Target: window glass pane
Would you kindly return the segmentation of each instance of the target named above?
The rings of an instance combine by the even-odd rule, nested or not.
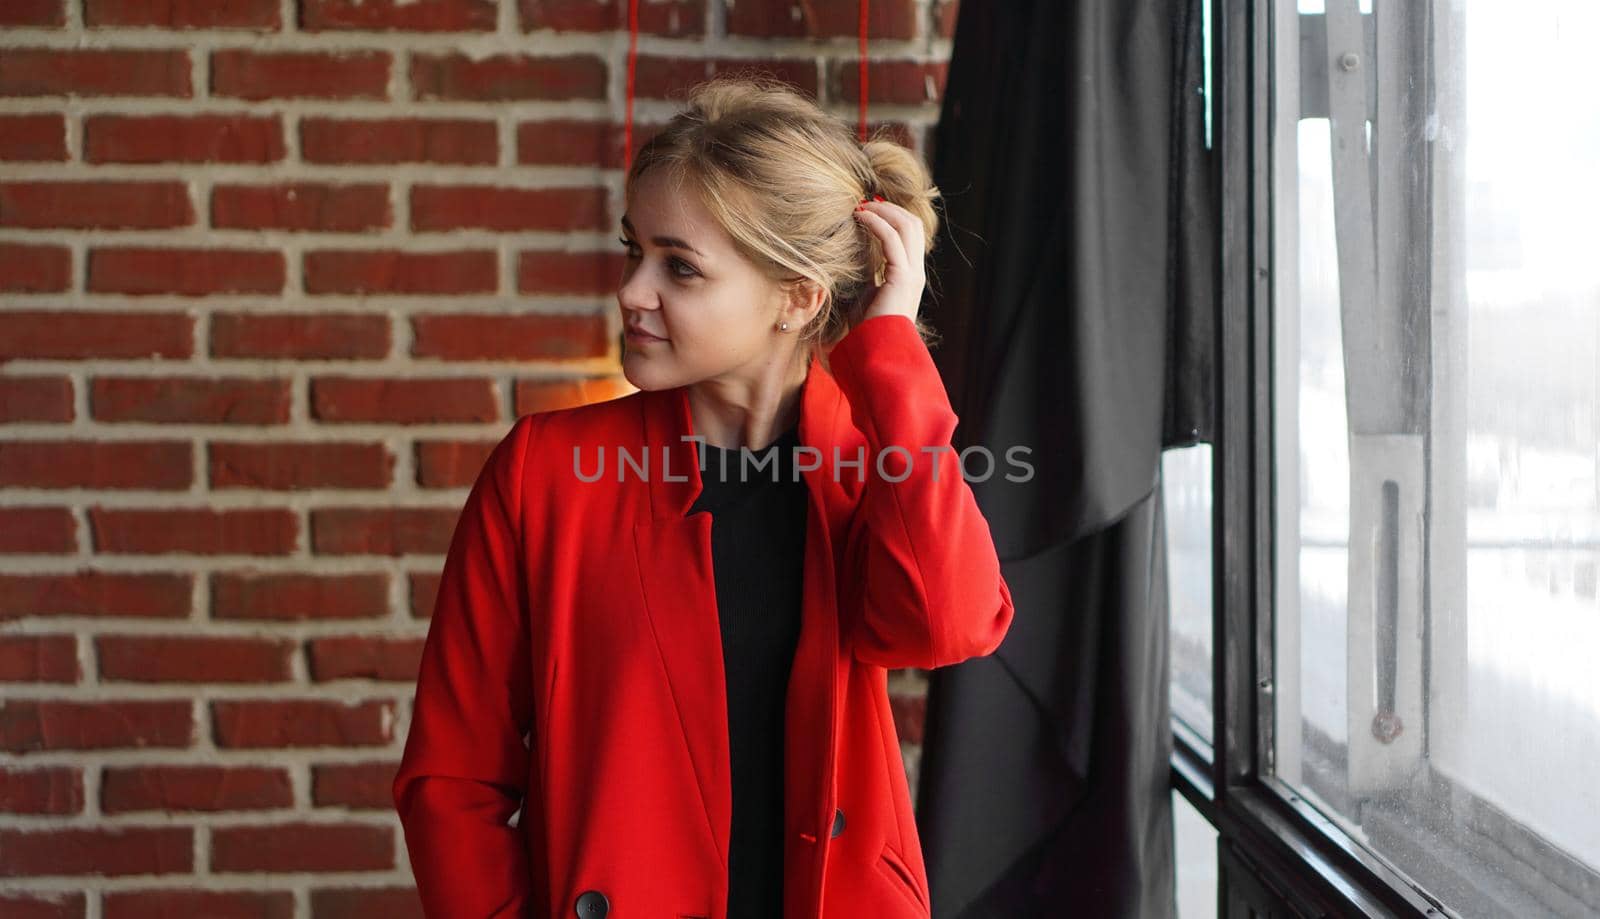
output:
[[[1208,743],[1212,742],[1212,511],[1211,445],[1205,443],[1163,451],[1161,469],[1166,536],[1170,640],[1171,698],[1172,714]]]
[[[1214,919],[1217,915],[1217,831],[1189,802],[1182,794],[1174,790],[1172,796],[1174,820],[1176,863],[1176,887],[1179,919]]]
[[[1297,443],[1295,468],[1295,502],[1279,501],[1280,513],[1297,513],[1298,551],[1295,556],[1300,646],[1300,705],[1304,742],[1327,755],[1347,738],[1346,593],[1348,586],[1349,462],[1344,367],[1341,349],[1339,282],[1335,251],[1328,119],[1306,119],[1299,122],[1299,333],[1292,345],[1298,349]]]
[[[1276,713],[1266,768],[1378,854],[1461,915],[1600,915],[1600,789],[1587,776],[1600,753],[1600,264],[1594,218],[1600,211],[1600,95],[1570,91],[1591,79],[1600,8],[1593,0],[1370,0],[1276,0],[1272,68],[1272,410],[1275,672],[1263,692]]]
[[[1454,775],[1592,865],[1600,866],[1600,791],[1581,774],[1600,757],[1600,610],[1594,588],[1600,536],[1597,346],[1600,342],[1600,235],[1594,224],[1600,193],[1600,97],[1549,90],[1592,79],[1600,7],[1592,2],[1537,0],[1511,8],[1475,2],[1467,10],[1465,210],[1466,413],[1463,442],[1454,446],[1465,475],[1466,525],[1467,703],[1459,740],[1445,746]],[[1500,60],[1515,65],[1509,79]]]

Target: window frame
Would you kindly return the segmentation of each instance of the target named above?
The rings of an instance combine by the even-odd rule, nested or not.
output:
[[[1220,205],[1215,230],[1220,241],[1217,280],[1217,439],[1212,452],[1212,742],[1174,715],[1171,783],[1218,832],[1218,915],[1233,918],[1244,906],[1269,915],[1381,915],[1431,917],[1458,915],[1380,855],[1375,854],[1270,772],[1275,748],[1274,669],[1275,529],[1273,459],[1273,165],[1270,157],[1275,115],[1272,106],[1274,0],[1212,0],[1209,48],[1213,78],[1211,167]],[[1496,826],[1495,837],[1467,841],[1447,855],[1468,864],[1482,842],[1496,855],[1532,861],[1568,895],[1600,896],[1600,873],[1566,855],[1464,788],[1434,789]]]
[[[1172,785],[1218,830],[1219,915],[1229,917],[1243,904],[1261,911],[1289,910],[1306,915],[1446,916],[1445,907],[1366,849],[1299,796],[1257,768],[1273,748],[1273,609],[1272,442],[1256,432],[1271,430],[1271,188],[1270,157],[1271,0],[1213,0],[1211,34],[1214,178],[1220,204],[1216,232],[1221,242],[1217,292],[1217,440],[1213,453],[1213,744],[1208,744],[1181,721],[1173,721]]]

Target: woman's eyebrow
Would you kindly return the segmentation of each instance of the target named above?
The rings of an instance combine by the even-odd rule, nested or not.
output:
[[[702,257],[706,256],[683,240],[675,237],[657,236],[652,239],[653,244],[660,246],[684,249]],[[626,230],[637,235],[636,231],[628,217],[624,215],[621,219],[621,223]]]

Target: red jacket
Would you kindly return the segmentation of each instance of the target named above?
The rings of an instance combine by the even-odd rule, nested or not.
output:
[[[393,795],[425,912],[428,917],[580,917],[584,919],[725,919],[731,803],[727,710],[710,546],[710,514],[684,515],[701,487],[686,391],[680,387],[521,417],[494,449],[472,488],[446,556]],[[822,451],[811,456],[801,627],[786,700],[785,919],[911,918],[930,915],[925,869],[885,683],[889,668],[939,668],[996,650],[1014,613],[989,530],[951,449],[929,454],[921,447],[949,446],[957,421],[929,353],[908,318],[882,315],[861,323],[827,354],[831,373],[813,357],[801,398],[799,440]],[[607,466],[598,482],[579,479],[595,472],[602,445]],[[831,463],[836,445],[842,460],[865,459],[860,468]],[[641,446],[648,446],[648,476],[640,474]],[[634,464],[619,464],[618,447],[627,448]]]

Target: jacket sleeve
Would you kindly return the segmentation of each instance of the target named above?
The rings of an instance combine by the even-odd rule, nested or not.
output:
[[[897,315],[872,317],[855,326],[828,354],[830,369],[851,406],[852,420],[867,440],[861,497],[849,526],[842,574],[846,595],[857,598],[841,616],[845,637],[857,659],[889,668],[935,669],[994,652],[1004,638],[1014,614],[1011,593],[1003,578],[991,532],[964,477],[951,440],[958,421],[931,356],[910,319]],[[854,468],[839,467],[842,479],[858,475]],[[824,457],[824,468],[833,470],[834,457]]]
[[[473,485],[453,531],[420,664],[409,731],[392,791],[425,915],[431,919],[527,916],[534,900],[523,836],[507,823],[524,799],[530,753],[524,739],[531,727],[530,660],[520,513],[524,462],[529,450],[530,416],[523,416],[494,448]]]

